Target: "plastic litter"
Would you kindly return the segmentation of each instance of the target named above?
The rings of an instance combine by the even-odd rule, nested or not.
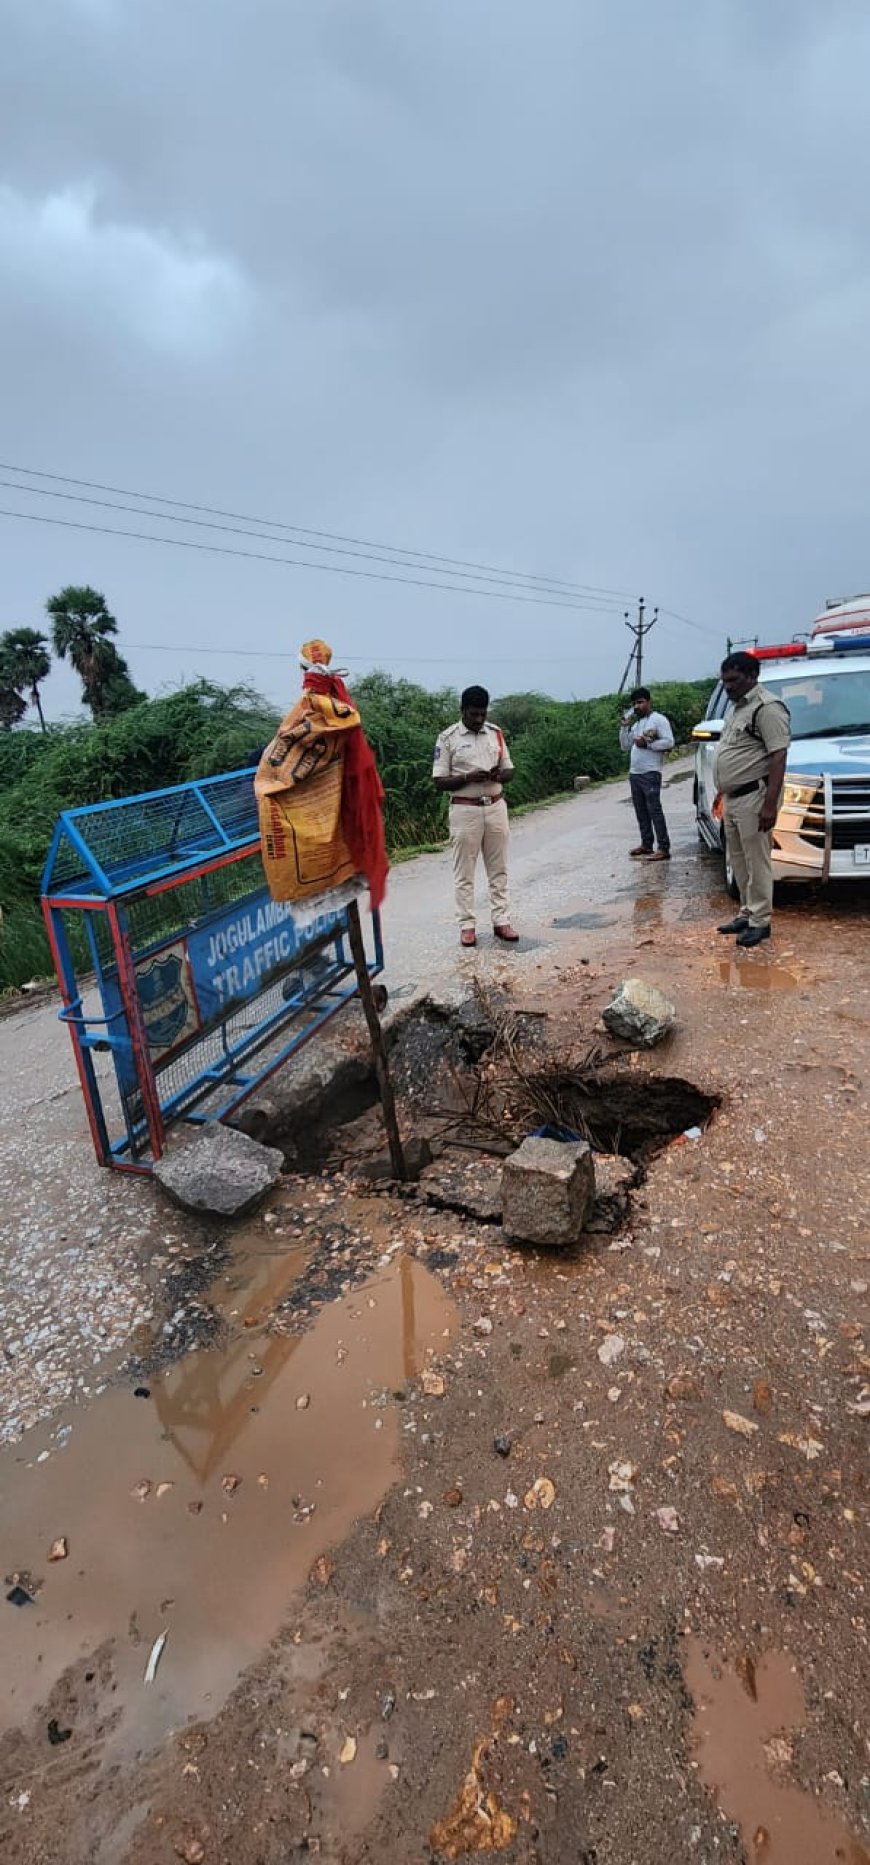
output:
[[[580,1143],[583,1137],[572,1129],[570,1127],[547,1123],[534,1130],[529,1137],[547,1139],[562,1143]]]

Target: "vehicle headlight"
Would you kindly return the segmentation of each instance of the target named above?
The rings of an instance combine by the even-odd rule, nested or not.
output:
[[[786,780],[783,791],[783,801],[785,805],[805,807],[812,803],[821,779],[800,777]]]

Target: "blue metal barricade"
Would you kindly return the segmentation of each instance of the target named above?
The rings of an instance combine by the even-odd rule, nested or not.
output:
[[[347,911],[330,914],[300,930],[290,904],[272,901],[265,883],[253,786],[253,768],[154,792],[65,811],[56,826],[42,881],[42,904],[64,1006],[60,1014],[69,1029],[99,1163],[137,1172],[148,1171],[163,1151],[167,1127],[174,1121],[226,1118],[357,993],[357,979],[347,940]],[[384,968],[380,920],[372,916],[371,976]],[[113,1075],[97,1060],[103,1053],[114,1063]]]

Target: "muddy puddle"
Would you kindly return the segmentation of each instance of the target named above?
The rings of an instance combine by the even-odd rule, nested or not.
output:
[[[727,1817],[739,1824],[749,1865],[866,1865],[870,1865],[870,1852],[840,1820],[791,1778],[793,1746],[806,1721],[806,1701],[795,1661],[785,1652],[772,1652],[755,1663],[746,1658],[738,1672],[718,1663],[697,1640],[691,1640],[684,1678],[695,1703],[695,1745],[701,1773]]]
[[[148,1398],[118,1387],[64,1417],[72,1432],[62,1449],[46,1430],[0,1456],[0,1572],[29,1574],[36,1583],[34,1603],[16,1608],[3,1599],[4,1696],[0,1726],[14,1727],[41,1704],[65,1671],[111,1641],[111,1674],[100,1714],[113,1724],[106,1755],[115,1761],[155,1747],[172,1727],[217,1713],[239,1677],[293,1612],[293,1599],[319,1554],[344,1538],[354,1521],[376,1506],[400,1470],[402,1407],[390,1395],[416,1377],[431,1351],[443,1349],[453,1313],[438,1281],[414,1259],[398,1253],[348,1295],[327,1304],[305,1333],[291,1337],[268,1334],[262,1323],[305,1266],[306,1250],[279,1251],[264,1230],[258,1246],[233,1262],[210,1294],[229,1325],[227,1346],[194,1352],[148,1379]],[[143,1684],[148,1655],[161,1633],[168,1634],[154,1682]],[[64,1536],[68,1558],[49,1563],[49,1548]]]
[[[796,973],[781,965],[754,962],[742,963],[735,959],[719,960],[718,966],[720,981],[726,986],[761,991],[778,991],[794,989],[811,981],[800,977]]]

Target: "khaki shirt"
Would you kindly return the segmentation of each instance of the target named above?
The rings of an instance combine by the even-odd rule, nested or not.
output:
[[[757,684],[744,698],[735,702],[726,720],[719,742],[716,766],[716,786],[725,796],[742,785],[767,778],[771,753],[787,748],[790,742],[790,723],[788,710],[784,703]]]
[[[480,733],[473,733],[460,721],[440,733],[436,742],[433,765],[433,777],[456,776],[475,770],[491,770],[497,765],[511,772],[514,768],[504,737],[499,728],[487,721]],[[470,798],[484,796],[499,797],[502,793],[502,786],[495,779],[465,785],[459,795]]]

